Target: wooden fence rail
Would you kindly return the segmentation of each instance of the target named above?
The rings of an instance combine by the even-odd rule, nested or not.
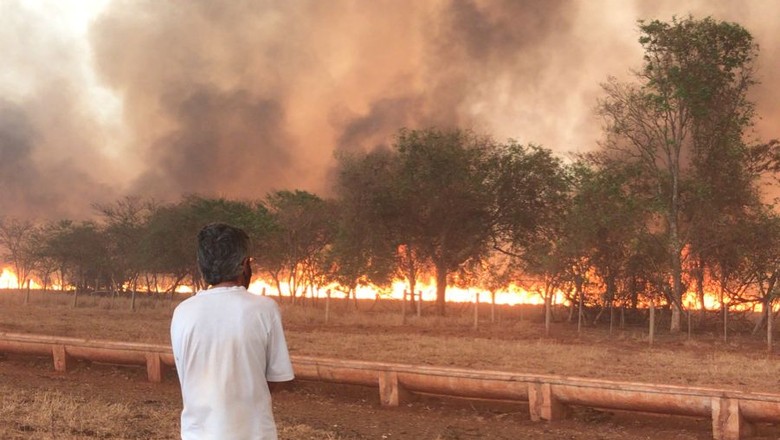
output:
[[[390,363],[383,363],[298,356],[291,356],[296,376],[300,379],[378,387],[381,405],[396,406],[414,393],[436,394],[446,396],[528,402],[531,420],[551,421],[566,417],[568,406],[574,405],[598,408],[711,418],[714,440],[731,440],[750,435],[753,422],[780,423],[780,395],[726,390],[585,379],[559,376],[486,371]],[[116,364],[146,366],[148,379],[154,382],[161,382],[166,368],[175,366],[170,346],[164,345],[120,342],[25,334],[0,333],[0,352],[52,356],[55,370],[65,372],[72,358]]]

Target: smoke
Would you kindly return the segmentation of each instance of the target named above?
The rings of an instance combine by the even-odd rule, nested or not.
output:
[[[692,0],[651,2],[544,0],[439,0],[431,2],[383,0],[369,2],[251,1],[221,2],[209,0],[174,2],[116,0],[108,3],[79,37],[57,29],[48,18],[52,11],[31,11],[20,1],[2,4],[0,11],[10,26],[0,32],[0,48],[10,54],[11,78],[0,72],[0,210],[0,214],[57,216],[89,213],[89,204],[128,193],[170,201],[188,193],[257,200],[273,189],[299,188],[327,195],[336,152],[363,151],[390,144],[400,127],[458,126],[504,138],[540,144],[561,153],[592,150],[601,135],[601,123],[592,112],[601,93],[600,84],[610,75],[626,78],[642,62],[636,20],[691,15],[736,21],[753,33],[761,47],[758,76],[762,83],[755,92],[758,113],[764,118],[756,124],[756,137],[774,137],[780,108],[772,67],[780,61],[780,46],[775,42],[772,19],[780,10],[773,2],[741,2]],[[23,49],[17,47],[19,34],[24,36]]]
[[[84,101],[90,98],[77,87],[81,77],[80,59],[76,50],[78,46],[62,27],[46,18],[45,11],[37,10],[22,3],[2,2],[0,8],[3,24],[0,30],[0,50],[4,55],[4,66],[0,78],[0,216],[85,218],[92,215],[88,209],[89,203],[106,201],[117,194],[112,186],[99,179],[100,174],[113,172],[113,165],[105,159],[101,151],[101,140],[111,130],[107,127],[99,127],[98,117],[85,110]],[[39,22],[52,25],[48,28],[37,26]]]

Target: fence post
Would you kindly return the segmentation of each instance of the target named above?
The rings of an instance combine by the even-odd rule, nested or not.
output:
[[[161,361],[159,353],[146,353],[146,359],[147,377],[149,382],[157,383],[161,382],[166,370],[165,365]]]
[[[406,314],[407,300],[407,292],[405,289],[402,294],[403,295],[402,302],[402,324],[405,325],[407,320]]]
[[[380,402],[381,406],[398,407],[401,401],[408,400],[410,395],[399,382],[397,373],[393,371],[384,371],[379,373],[378,381],[380,397]]]
[[[532,421],[550,421],[559,420],[565,418],[568,412],[568,408],[553,397],[550,383],[528,383],[528,390],[530,417]]]
[[[421,317],[422,298],[422,293],[423,292],[419,291],[417,293],[417,316],[418,318]]]
[[[651,298],[650,302],[649,319],[649,344],[652,346],[654,342],[655,322],[655,313],[654,298]]]
[[[496,296],[496,292],[492,290],[491,295],[491,323],[495,323],[495,316]]]
[[[691,318],[692,312],[690,306],[687,312],[687,339],[690,341],[692,338],[692,322]]]
[[[478,330],[479,324],[479,312],[480,296],[480,292],[476,290],[474,300],[475,298],[474,307],[474,313],[473,326],[474,330]]]
[[[60,372],[66,372],[70,359],[67,353],[64,345],[53,345],[52,348],[52,354],[54,367],[55,371]]]
[[[739,400],[726,398],[714,397],[711,404],[712,410],[712,418],[713,440],[738,440],[741,438],[752,435],[753,431],[753,426],[745,421],[740,411],[739,404]]]
[[[329,322],[330,308],[331,291],[329,288],[326,292],[325,313],[325,321],[326,325]]]
[[[774,319],[772,301],[771,296],[767,301],[767,351],[772,354],[773,348],[773,335]]]

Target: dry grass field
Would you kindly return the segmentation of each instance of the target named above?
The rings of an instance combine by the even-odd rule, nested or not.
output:
[[[479,329],[473,329],[473,311],[464,305],[452,305],[450,317],[412,316],[401,326],[400,305],[387,301],[361,303],[357,312],[352,303],[332,301],[329,323],[325,322],[323,302],[301,306],[281,305],[290,352],[302,355],[563,375],[629,381],[715,387],[780,393],[780,356],[766,351],[760,339],[743,336],[725,344],[709,333],[694,334],[693,339],[661,333],[652,347],[648,345],[645,329],[631,327],[609,334],[605,328],[589,328],[578,337],[575,326],[564,322],[554,324],[550,338],[544,338],[540,310],[505,306],[498,310],[499,321],[491,324],[489,306],[483,307]],[[552,424],[534,424],[528,420],[527,408],[429,398],[392,410],[379,409],[375,390],[304,382],[274,398],[282,439],[371,439],[375,438],[422,439],[531,438],[547,439],[710,438],[708,421],[665,418],[662,424],[652,416],[583,410],[575,413],[574,419]],[[8,356],[0,362],[0,438],[177,438],[180,395],[175,376],[158,385],[145,383],[143,369],[78,363],[75,369],[63,375],[51,372],[50,360]],[[36,333],[110,340],[169,343],[168,326],[175,300],[142,298],[136,311],[130,311],[127,298],[80,297],[78,307],[72,308],[72,297],[56,293],[33,292],[29,305],[23,304],[23,294],[0,291],[0,332]],[[778,438],[773,427],[764,427],[764,438]]]

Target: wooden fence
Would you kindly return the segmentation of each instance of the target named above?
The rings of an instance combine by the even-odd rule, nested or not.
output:
[[[697,388],[541,375],[348,360],[292,356],[296,377],[300,379],[378,387],[381,405],[394,406],[418,393],[458,397],[527,402],[532,421],[552,421],[566,417],[570,405],[598,408],[711,418],[714,440],[740,439],[750,435],[753,422],[780,423],[780,395],[705,388]],[[161,382],[166,368],[175,366],[171,349],[168,345],[132,343],[25,334],[0,333],[0,352],[47,356],[52,356],[55,370],[64,372],[73,358],[114,364],[146,366],[148,379],[154,382]]]

